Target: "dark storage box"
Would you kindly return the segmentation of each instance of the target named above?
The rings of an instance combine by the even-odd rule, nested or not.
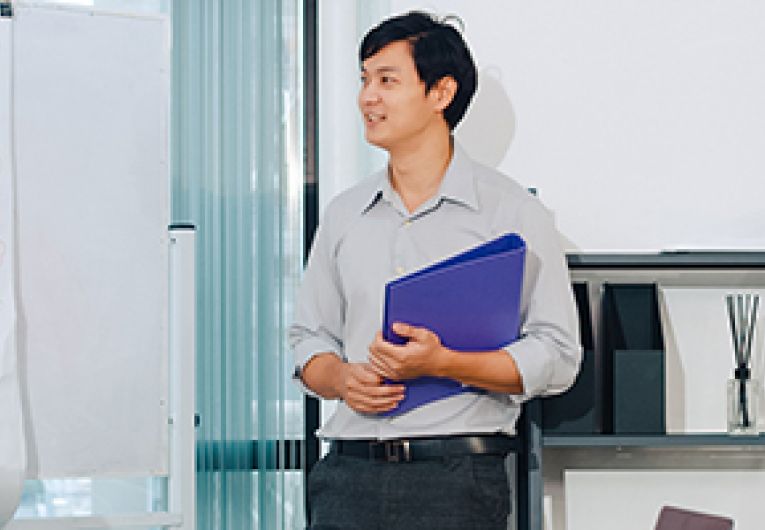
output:
[[[614,372],[613,389],[614,393],[613,412],[614,434],[665,434],[665,375],[664,354],[663,350],[614,350]]]
[[[603,385],[603,425],[605,433],[664,434],[665,413],[664,406],[665,387],[664,382],[664,346],[658,304],[657,288],[655,284],[605,284],[603,296],[602,329],[603,345],[602,369]]]
[[[542,399],[542,426],[544,434],[596,434],[601,432],[601,423],[597,397],[598,395],[591,313],[588,292],[588,285],[584,283],[574,283],[573,289],[579,317],[580,336],[584,350],[582,362],[579,374],[574,384],[568,391],[561,395]]]
[[[596,409],[596,385],[594,354],[593,350],[585,350],[579,375],[574,385],[565,394],[542,399],[542,408],[543,430],[544,434],[595,434],[600,433],[600,424]]]

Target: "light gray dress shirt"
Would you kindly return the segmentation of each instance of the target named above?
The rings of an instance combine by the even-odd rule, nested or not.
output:
[[[411,214],[407,211],[399,195],[392,189],[385,169],[339,195],[329,204],[317,232],[298,297],[295,320],[290,329],[290,342],[295,357],[297,381],[301,370],[313,356],[328,351],[349,362],[367,362],[369,346],[381,326],[385,283],[510,231],[520,234],[527,243],[526,267],[521,305],[520,339],[505,348],[516,363],[522,377],[525,394],[465,393],[437,401],[394,417],[359,414],[341,401],[333,415],[318,431],[319,437],[334,439],[388,439],[436,435],[501,432],[514,435],[521,403],[530,397],[560,393],[573,384],[581,359],[577,318],[566,262],[552,216],[527,190],[503,174],[475,162],[455,143],[454,153],[437,194]]]

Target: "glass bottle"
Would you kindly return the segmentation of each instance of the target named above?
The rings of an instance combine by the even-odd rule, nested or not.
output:
[[[761,392],[761,386],[759,381],[750,379],[749,369],[736,369],[736,376],[728,381],[727,393],[728,409],[728,433],[739,435],[755,435],[759,433],[757,425],[758,419],[758,405]]]

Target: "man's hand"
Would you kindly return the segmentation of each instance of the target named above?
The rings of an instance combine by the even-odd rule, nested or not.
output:
[[[442,345],[439,336],[430,330],[401,323],[394,323],[392,327],[394,332],[400,336],[410,339],[407,344],[400,346],[385,341],[379,331],[369,348],[370,354],[370,363],[376,373],[383,377],[397,381],[409,379],[425,375],[440,375],[445,363],[453,352]]]
[[[354,410],[361,413],[381,413],[393,409],[404,397],[404,385],[384,384],[381,376],[376,373],[368,363],[345,363],[343,367],[340,382],[340,394],[345,403]]]
[[[325,399],[342,399],[354,410],[361,413],[381,413],[393,409],[404,397],[404,386],[383,383],[382,377],[376,374],[369,363],[346,363],[335,354],[331,352],[316,354],[302,369],[301,377],[306,386]]]

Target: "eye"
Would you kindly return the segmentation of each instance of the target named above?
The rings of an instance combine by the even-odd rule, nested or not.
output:
[[[390,76],[382,76],[381,79],[382,84],[391,84],[395,82],[395,78],[394,78]]]

